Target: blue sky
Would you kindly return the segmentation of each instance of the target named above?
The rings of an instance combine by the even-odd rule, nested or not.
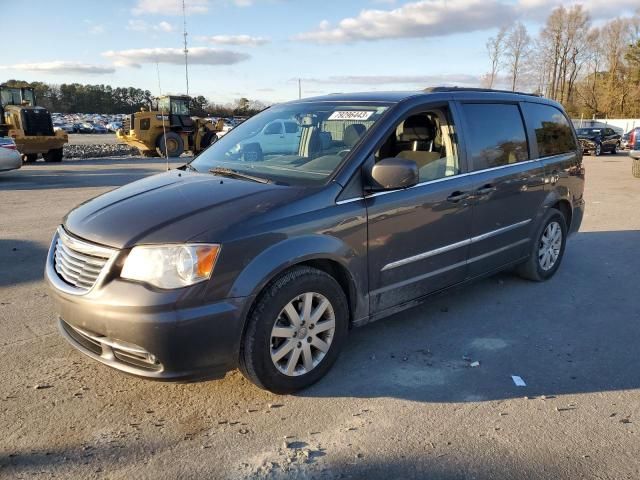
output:
[[[503,24],[519,18],[534,35],[553,6],[574,3],[551,0],[187,0],[190,59],[190,94],[206,96],[215,102],[226,103],[242,96],[272,102],[297,98],[297,78],[302,78],[304,96],[342,91],[414,89],[437,84],[476,85],[489,66],[484,43]],[[181,0],[111,0],[107,1],[71,0],[23,0],[19,2],[2,0],[3,19],[14,18],[22,21],[3,22],[3,39],[24,39],[9,49],[6,43],[0,62],[0,80],[14,78],[60,83],[76,82],[141,87],[158,94],[156,60],[159,64],[163,92],[181,93],[185,91],[184,68],[181,57],[182,39]],[[597,21],[632,12],[638,0],[609,0],[603,9],[603,0],[586,0],[582,2]]]

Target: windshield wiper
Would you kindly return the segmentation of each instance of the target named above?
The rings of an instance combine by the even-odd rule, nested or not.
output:
[[[219,167],[216,167],[209,170],[209,172],[216,175],[225,176],[231,178],[236,178],[245,179],[259,183],[267,184],[272,182],[271,180],[264,178],[252,175],[232,169]]]

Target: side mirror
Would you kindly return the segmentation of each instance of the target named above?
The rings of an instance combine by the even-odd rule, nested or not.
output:
[[[414,161],[401,158],[385,158],[374,164],[371,168],[369,176],[370,177],[369,186],[369,190],[389,190],[407,188],[416,185],[419,180],[419,174],[416,162]]]

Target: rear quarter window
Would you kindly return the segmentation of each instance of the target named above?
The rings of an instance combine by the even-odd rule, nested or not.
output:
[[[463,103],[461,107],[466,121],[467,130],[465,134],[474,171],[517,163],[529,159],[527,139],[521,114],[518,106],[514,104],[484,103]]]
[[[534,130],[539,154],[539,157],[546,157],[571,152],[577,150],[577,146],[572,129],[565,115],[558,109],[549,105],[530,103],[524,103],[525,116],[530,127]]]

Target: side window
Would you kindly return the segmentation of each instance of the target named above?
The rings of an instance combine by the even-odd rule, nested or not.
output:
[[[418,167],[420,183],[460,174],[457,146],[455,139],[455,129],[448,108],[441,107],[410,115],[398,124],[395,129],[387,138],[376,154],[376,161],[386,158],[394,157],[407,159],[415,161]]]
[[[513,104],[479,104],[467,103],[461,105],[466,121],[467,130],[465,136],[470,153],[473,170],[480,170],[512,164],[529,159],[528,148],[525,130],[518,106]]]
[[[284,122],[285,133],[289,133],[289,134],[293,133],[297,133],[298,129],[298,124],[294,122]]]
[[[264,132],[265,135],[274,135],[281,134],[282,132],[282,123],[278,121],[269,124],[265,127]]]
[[[539,157],[546,157],[571,152],[577,150],[577,146],[572,129],[564,114],[555,107],[548,105],[533,103],[525,103],[525,114],[527,119],[527,123],[534,129],[539,153]]]

